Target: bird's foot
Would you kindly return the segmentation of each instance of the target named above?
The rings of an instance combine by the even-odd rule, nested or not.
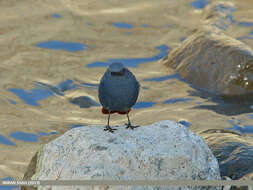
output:
[[[107,131],[113,133],[115,132],[113,131],[118,129],[113,129],[108,125],[106,125],[104,129],[104,131]]]
[[[132,123],[127,123],[124,125],[128,126],[125,128],[128,129],[129,128],[133,130],[134,129],[141,126],[137,125],[139,126],[134,126],[130,124]]]

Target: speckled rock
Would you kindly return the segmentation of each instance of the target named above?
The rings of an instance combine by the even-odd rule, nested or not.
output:
[[[129,130],[122,126],[116,127],[119,129],[113,133],[108,133],[103,130],[104,126],[86,126],[72,129],[56,139],[45,145],[41,148],[33,159],[33,163],[30,164],[25,175],[24,179],[41,180],[61,180],[65,179],[74,180],[106,179],[113,180],[134,180],[163,179],[180,180],[184,179],[207,180],[216,180],[220,178],[218,162],[203,139],[182,125],[172,121],[161,121],[148,126],[142,126],[133,130]],[[140,186],[78,186],[79,189],[128,189],[149,190],[158,188],[153,186],[144,187]],[[73,187],[67,186],[63,187],[59,186],[45,187],[40,186],[39,189],[77,189],[77,187]],[[217,187],[183,187],[180,189],[221,189]],[[163,186],[158,189],[178,189],[178,187],[166,187]]]
[[[227,27],[233,21],[230,14],[233,10],[233,5],[230,3],[218,3],[212,4],[205,9],[203,13],[203,23],[196,31],[196,32],[185,40],[176,48],[169,52],[168,56],[161,61],[177,70],[182,78],[198,88],[201,88],[216,94],[221,95],[227,99],[232,98],[251,99],[253,92],[253,52],[251,48],[242,42],[224,34],[224,31]]]

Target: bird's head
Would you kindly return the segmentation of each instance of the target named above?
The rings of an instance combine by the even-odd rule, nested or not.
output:
[[[125,68],[123,64],[121,63],[114,63],[110,64],[108,69],[111,74],[112,75],[116,75],[120,76],[124,75],[125,71]]]

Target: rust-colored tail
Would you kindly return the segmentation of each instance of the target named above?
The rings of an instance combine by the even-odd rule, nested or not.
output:
[[[110,114],[116,113],[121,114],[126,114],[130,112],[132,110],[130,109],[126,111],[111,111]],[[107,110],[103,107],[102,108],[102,113],[105,114],[109,114],[109,111]]]

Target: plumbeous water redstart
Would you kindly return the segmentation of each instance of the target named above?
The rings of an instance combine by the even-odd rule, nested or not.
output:
[[[101,79],[99,86],[98,93],[99,100],[103,107],[101,112],[104,114],[108,114],[108,119],[107,124],[104,130],[109,130],[107,131],[112,132],[117,129],[112,129],[109,124],[110,114],[116,113],[121,114],[126,114],[128,119],[128,123],[126,124],[127,128],[133,129],[140,126],[132,126],[128,115],[132,107],[136,102],[139,94],[139,90],[140,86],[133,73],[122,64],[120,63],[111,63]]]

